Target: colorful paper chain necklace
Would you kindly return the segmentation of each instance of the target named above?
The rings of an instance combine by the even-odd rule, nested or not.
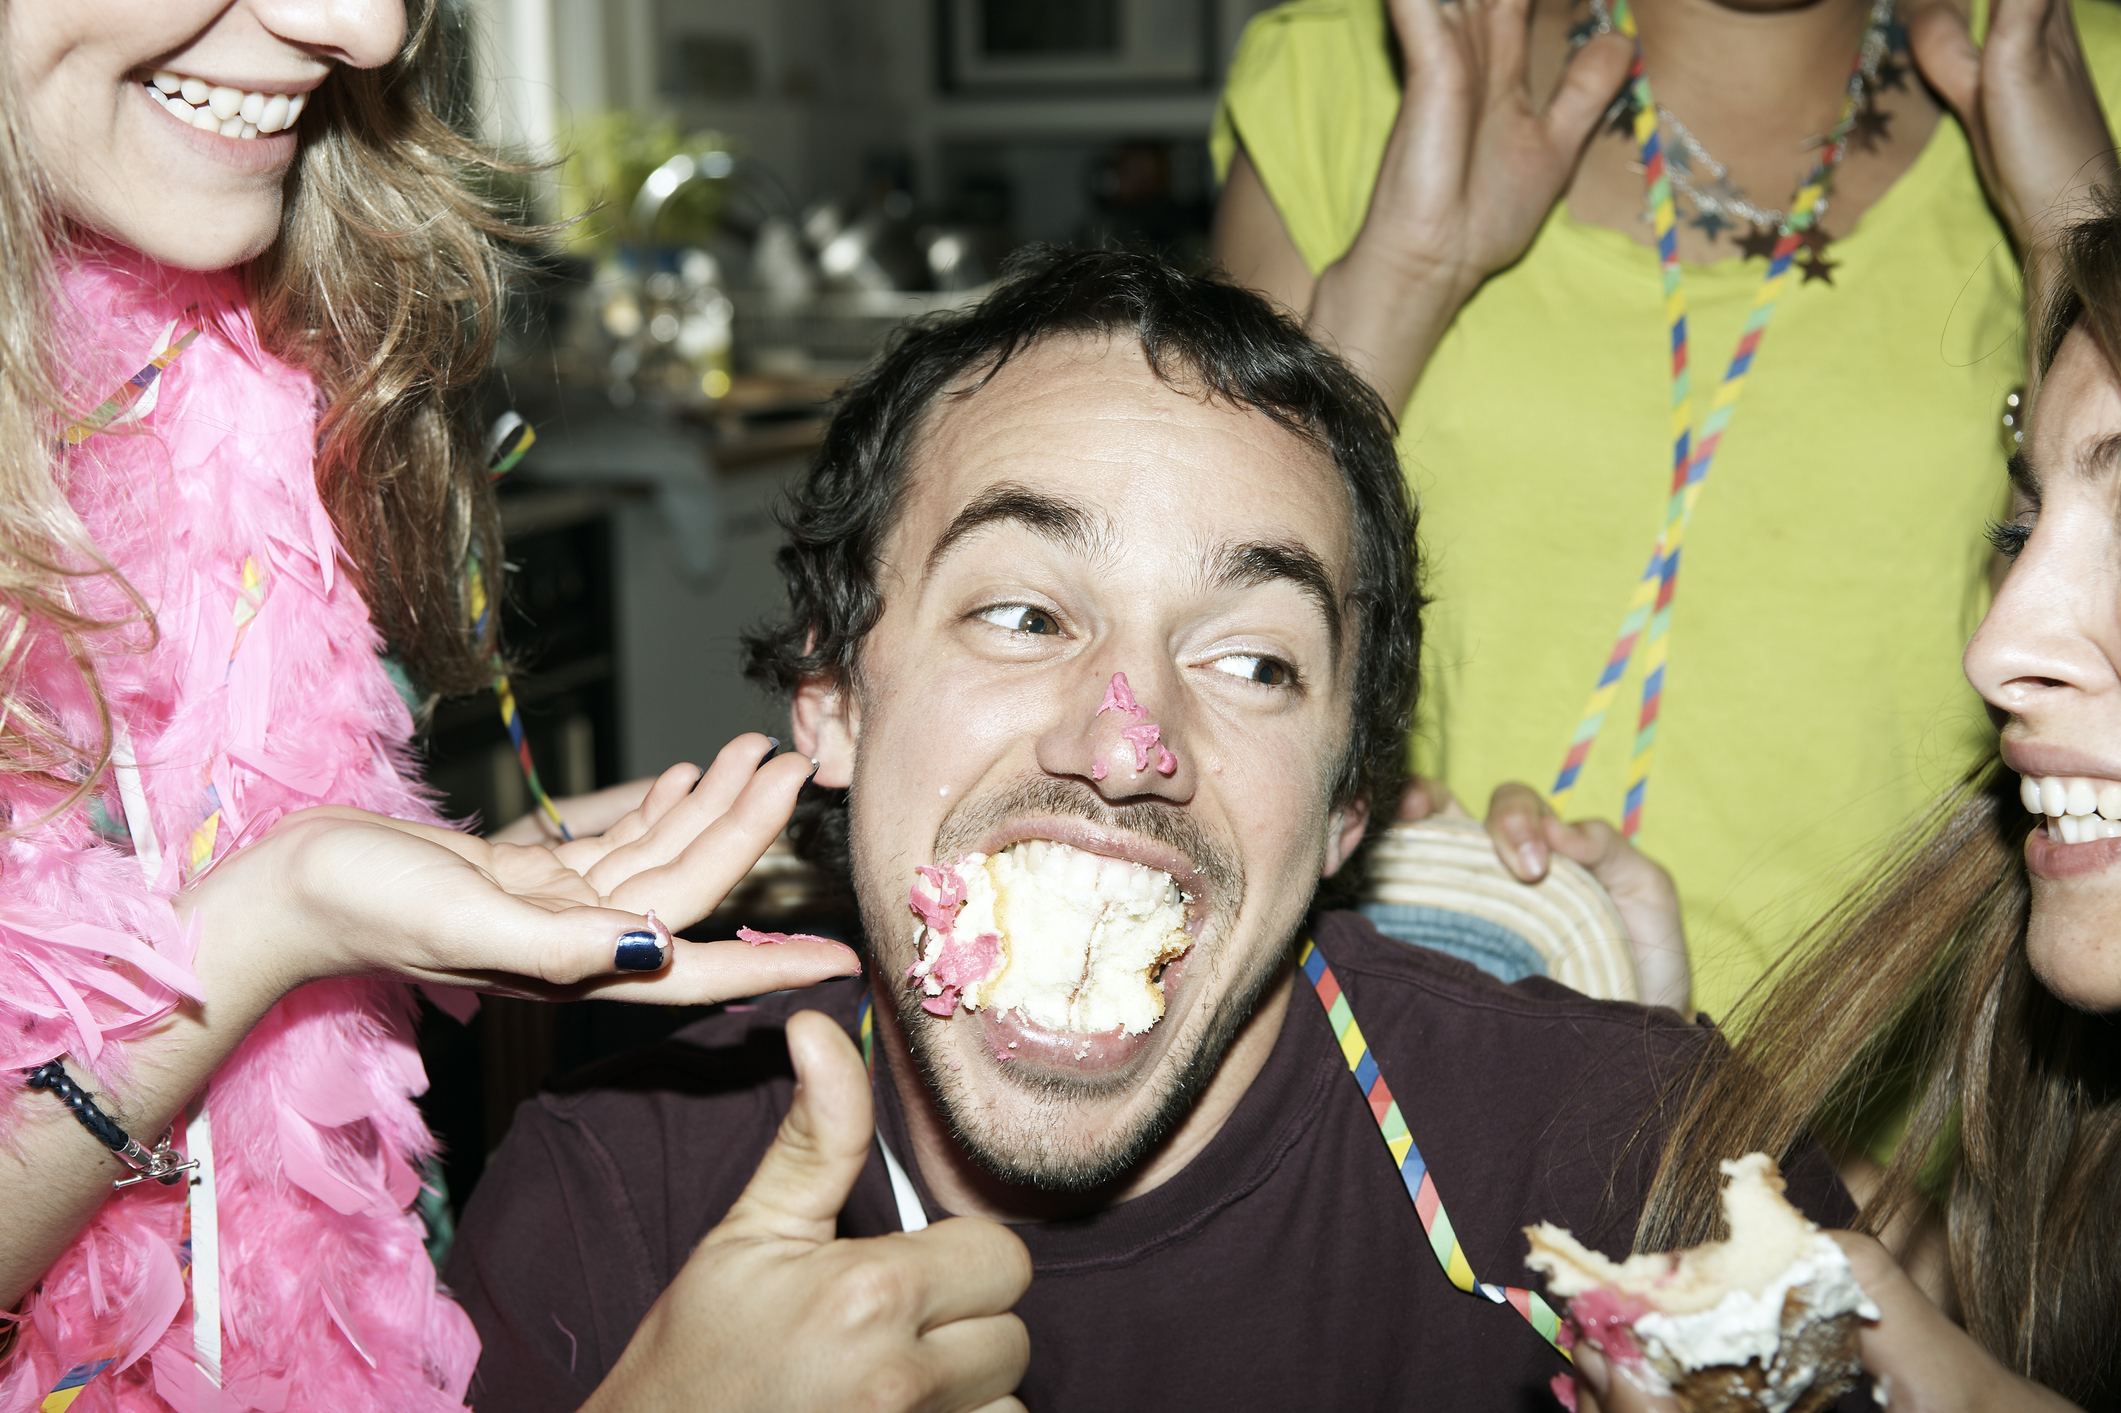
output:
[[[1627,0],[1614,0],[1614,25],[1636,44],[1629,80],[1633,101],[1634,137],[1639,147],[1658,250],[1671,350],[1673,472],[1665,519],[1631,599],[1612,650],[1583,711],[1550,794],[1554,811],[1564,813],[1646,626],[1642,701],[1623,803],[1622,833],[1632,839],[1639,831],[1653,756],[1683,537],[1762,338],[1787,285],[1794,254],[1814,226],[1845,150],[1862,94],[1860,58],[1840,117],[1794,200],[1772,248],[1767,269],[1702,430],[1699,448],[1693,447],[1688,334],[1672,184],[1664,160],[1656,102],[1649,83],[1633,15]]]
[[[1348,1069],[1360,1088],[1445,1277],[1460,1291],[1515,1310],[1566,1359],[1573,1358],[1560,1342],[1562,1320],[1537,1292],[1478,1281],[1443,1204],[1436,1183],[1369,1048],[1337,978],[1314,942],[1306,937],[1297,961],[1324,1010]],[[865,992],[861,1004],[858,1029],[863,1056],[873,1078],[875,1066],[871,999]],[[910,1187],[879,1131],[879,1142],[904,1214]],[[917,1196],[912,1202],[914,1214],[921,1213]]]

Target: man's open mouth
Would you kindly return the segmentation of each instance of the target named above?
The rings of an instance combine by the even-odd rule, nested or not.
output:
[[[1087,1034],[1146,1032],[1165,1014],[1164,968],[1188,950],[1187,899],[1168,872],[1049,840],[1033,839],[1009,845],[992,855],[965,854],[954,865],[919,868],[909,904],[920,921],[915,939],[921,958],[908,972],[930,1014],[949,1017],[956,1009],[1012,1011],[1041,1030]]]

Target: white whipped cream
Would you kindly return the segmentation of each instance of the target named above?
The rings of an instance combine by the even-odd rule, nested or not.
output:
[[[1866,1319],[1878,1319],[1879,1311],[1856,1282],[1843,1249],[1827,1235],[1817,1233],[1808,1252],[1756,1292],[1740,1288],[1729,1289],[1709,1310],[1676,1315],[1654,1310],[1636,1319],[1632,1328],[1647,1352],[1690,1371],[1717,1366],[1739,1366],[1757,1358],[1764,1369],[1772,1363],[1780,1346],[1785,1304],[1791,1292],[1800,1292],[1814,1319],[1832,1319],[1853,1312]]]
[[[943,873],[961,886],[965,896],[947,932],[919,923],[915,939],[923,955],[911,971],[927,997],[944,997],[948,983],[958,985],[957,1002],[968,1009],[1012,1010],[1045,1029],[1093,1033],[1146,1031],[1163,1015],[1164,998],[1157,980],[1161,966],[1186,951],[1185,899],[1169,874],[1121,859],[1094,854],[1051,841],[1033,839],[991,855],[969,854]],[[954,948],[985,956],[980,939],[996,938],[993,966],[978,977],[965,977],[948,959]],[[930,901],[941,895],[933,881],[922,876],[913,886]]]

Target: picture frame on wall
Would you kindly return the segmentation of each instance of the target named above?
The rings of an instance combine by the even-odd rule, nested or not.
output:
[[[1213,80],[1213,0],[937,0],[942,82],[945,91],[986,96],[1044,96],[1087,91],[1184,92],[1209,88]]]

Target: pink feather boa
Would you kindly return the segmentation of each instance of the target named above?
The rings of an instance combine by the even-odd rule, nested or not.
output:
[[[206,329],[161,378],[152,411],[61,454],[66,493],[98,546],[150,606],[156,631],[118,630],[92,648],[100,685],[132,748],[154,838],[147,849],[79,807],[0,843],[0,1072],[30,1068],[63,1052],[105,1078],[125,1073],[125,1044],[197,990],[168,898],[185,882],[196,828],[218,806],[211,855],[221,858],[292,810],[329,802],[433,823],[438,817],[408,764],[412,720],[385,672],[366,606],[342,571],[338,541],[312,481],[316,397],[310,378],[260,349],[234,276],[179,274],[103,251],[66,272],[65,346],[76,359],[70,406],[93,407],[145,363],[168,322]],[[73,1364],[116,1356],[72,1410],[420,1410],[461,1408],[479,1346],[467,1317],[437,1288],[413,1202],[419,1163],[436,1148],[411,1098],[425,1089],[408,990],[390,981],[343,980],[308,985],[284,999],[215,1074],[209,1086],[222,1250],[223,1383],[215,1390],[192,1363],[185,1189],[146,1184],[111,1198],[29,1297],[18,1347],[0,1369],[0,1413],[33,1409]],[[96,710],[56,634],[28,646],[25,681],[78,744],[100,739]],[[76,581],[77,606],[113,618],[131,606],[108,576]],[[17,827],[50,810],[16,780],[3,804]],[[0,1126],[50,1097],[0,1084]],[[261,577],[247,629],[237,623],[247,558]],[[115,771],[97,800],[106,822],[127,818]],[[162,868],[151,883],[143,857],[158,845]]]

